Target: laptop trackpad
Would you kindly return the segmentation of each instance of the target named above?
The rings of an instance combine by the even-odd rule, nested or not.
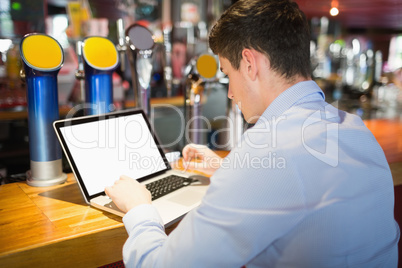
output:
[[[173,202],[186,206],[191,206],[200,201],[202,198],[204,194],[198,191],[192,190],[187,190],[172,197],[168,199],[169,201]]]

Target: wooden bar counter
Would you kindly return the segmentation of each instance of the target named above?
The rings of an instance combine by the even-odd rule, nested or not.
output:
[[[73,175],[69,173],[67,183],[55,186],[38,188],[29,186],[24,182],[13,183],[0,186],[0,267],[97,267],[122,260],[122,246],[127,238],[127,234],[120,217],[88,206],[84,201],[78,186]],[[394,173],[394,177],[401,177],[402,149],[402,124],[397,120],[370,120],[364,122],[373,133],[383,148],[390,165],[399,168],[399,173]],[[220,152],[222,157],[228,152]]]
[[[96,209],[87,205],[83,198],[78,185],[73,174],[68,174],[67,180],[64,184],[48,187],[32,187],[23,182],[0,185],[0,267],[98,267],[122,260],[122,251],[123,245],[128,236],[120,216]],[[167,227],[165,231],[168,235],[178,224]],[[181,159],[173,168],[183,170]],[[227,151],[221,151],[217,154],[223,157],[227,155]],[[194,170],[188,170],[197,173],[201,173]]]
[[[122,260],[122,246],[127,238],[127,234],[123,225],[121,217],[89,207],[85,202],[73,175],[68,173],[68,179],[66,183],[57,186],[38,188],[29,186],[25,183],[16,183],[1,185],[0,191],[0,267],[96,267]]]

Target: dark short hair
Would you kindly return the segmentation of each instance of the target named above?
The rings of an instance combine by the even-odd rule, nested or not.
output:
[[[242,50],[245,48],[254,49],[262,53],[266,54],[271,64],[272,69],[286,78],[290,79],[295,75],[300,75],[306,78],[311,76],[310,57],[310,34],[309,25],[304,14],[299,8],[297,4],[288,0],[239,0],[226,10],[221,17],[213,27],[209,36],[209,45],[214,53],[229,60],[233,68],[239,69],[242,56]]]

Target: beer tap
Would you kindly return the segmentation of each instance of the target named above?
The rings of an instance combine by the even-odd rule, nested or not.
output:
[[[77,41],[76,46],[76,50],[78,61],[78,66],[77,70],[75,74],[76,79],[79,81],[80,89],[80,101],[84,103],[85,101],[85,78],[84,65],[82,57],[82,41]]]
[[[215,77],[217,72],[218,66],[216,58],[212,55],[208,54],[203,54],[198,57],[192,59],[186,68],[185,73],[187,77],[186,85],[185,108],[185,112],[186,122],[190,133],[188,137],[192,143],[202,144],[203,138],[200,134],[203,120],[202,117],[202,108],[203,94],[206,83],[217,81]]]
[[[172,95],[172,88],[173,74],[171,58],[172,50],[172,44],[171,39],[172,29],[171,25],[166,25],[163,30],[163,42],[165,50],[164,74],[164,77],[167,90],[167,97],[171,97]]]
[[[152,33],[144,26],[137,24],[133,24],[127,28],[125,32],[126,38],[126,42],[128,43],[128,47],[127,51],[131,69],[132,77],[132,81],[134,92],[136,107],[143,109],[147,116],[151,117],[151,109],[150,104],[151,92],[150,85],[153,66],[152,64],[152,60],[154,41]]]
[[[85,80],[85,102],[88,106],[87,107],[86,113],[91,115],[108,113],[114,111],[113,98],[113,80],[112,76],[119,63],[118,53],[114,44],[108,38],[97,36],[88,36],[81,42],[77,42],[77,54],[79,55],[80,61],[76,75],[76,77],[82,84]]]
[[[122,72],[124,72],[126,68],[125,63],[125,54],[127,50],[126,40],[125,35],[123,18],[122,20],[121,18],[117,20],[117,26],[118,40],[118,44],[116,47],[117,51],[119,52],[120,58],[120,68]]]
[[[20,52],[23,65],[23,70],[20,71],[21,78],[25,80],[27,87],[28,113],[29,139],[30,169],[27,173],[27,181],[28,185],[40,187],[54,185],[66,182],[67,176],[62,170],[62,152],[52,125],[55,120],[59,119],[58,93],[57,76],[64,62],[64,55],[62,46],[56,40],[49,36],[44,34],[33,33],[25,35],[20,44]]]

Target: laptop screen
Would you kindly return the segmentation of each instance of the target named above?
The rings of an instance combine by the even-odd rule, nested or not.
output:
[[[84,117],[55,122],[55,128],[77,178],[81,184],[81,188],[88,199],[103,193],[106,186],[112,185],[122,175],[126,175],[134,179],[141,181],[170,169],[168,162],[144,114],[141,110],[135,110],[130,112],[118,112],[105,115]]]

